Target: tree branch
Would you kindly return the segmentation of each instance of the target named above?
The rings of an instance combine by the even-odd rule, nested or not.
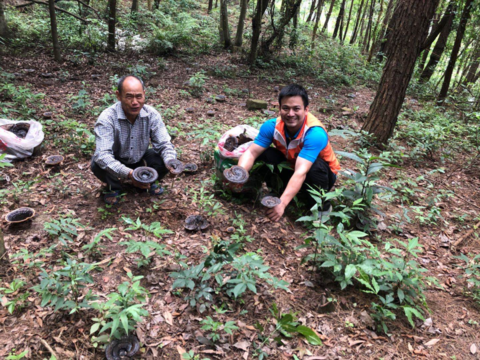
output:
[[[70,12],[57,7],[55,7],[55,10],[65,13],[87,24],[89,23],[89,21],[80,17],[77,15]],[[48,3],[36,0],[29,0],[30,2],[25,4],[17,5],[14,7],[19,8],[29,6],[35,4],[41,4],[47,6],[48,6]]]

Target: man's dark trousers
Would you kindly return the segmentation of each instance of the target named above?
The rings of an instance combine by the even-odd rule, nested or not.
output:
[[[308,191],[311,187],[315,189],[321,188],[328,192],[333,186],[336,180],[336,176],[331,170],[327,162],[319,157],[315,161],[306,176],[306,178],[298,195],[304,197],[309,208],[313,207],[316,203]],[[259,170],[260,174],[264,177],[268,187],[278,191],[281,196],[294,172],[293,170],[284,169],[280,172],[276,166],[281,163],[287,161],[286,158],[282,152],[275,148],[269,147],[257,159],[257,161],[262,161],[268,164],[274,165],[274,173],[280,177],[282,184],[278,184],[276,177],[272,175],[271,170],[266,166],[262,166]]]
[[[138,163],[132,164],[126,164],[120,160],[118,160],[131,169],[134,169],[141,166],[144,166],[144,159],[146,163],[146,166],[151,167],[157,171],[158,175],[158,179],[162,179],[168,172],[168,170],[163,160],[160,155],[156,153],[153,149],[148,149],[145,153],[142,159]],[[91,165],[91,169],[94,174],[98,179],[107,184],[109,191],[119,191],[123,190],[123,186],[119,178],[105,170],[101,169],[92,159]]]

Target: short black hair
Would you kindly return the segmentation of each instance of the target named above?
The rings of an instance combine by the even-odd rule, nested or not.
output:
[[[291,84],[282,88],[279,94],[278,101],[280,105],[283,98],[286,97],[299,96],[301,97],[303,101],[304,107],[306,107],[309,105],[309,101],[307,91],[302,86],[295,84]]]
[[[123,89],[123,84],[126,78],[131,77],[132,77],[138,80],[142,85],[143,90],[145,90],[145,86],[143,80],[140,78],[134,75],[125,75],[120,78],[117,84],[117,91],[118,89],[119,93],[122,93]]]

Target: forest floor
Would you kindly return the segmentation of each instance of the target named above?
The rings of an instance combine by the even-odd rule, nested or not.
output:
[[[248,70],[234,55],[187,58],[168,58],[165,66],[160,66],[157,58],[144,55],[105,55],[98,58],[95,65],[65,63],[58,65],[42,54],[22,56],[5,55],[0,59],[4,72],[17,75],[10,82],[16,86],[27,85],[35,92],[45,93],[45,97],[32,105],[34,119],[42,119],[45,112],[51,111],[53,122],[48,123],[41,153],[2,170],[9,178],[1,183],[1,188],[9,190],[0,203],[0,212],[4,214],[23,205],[35,208],[36,216],[28,223],[10,226],[3,222],[6,246],[10,255],[26,248],[32,254],[57,242],[44,231],[44,223],[68,213],[84,225],[68,251],[87,263],[101,260],[100,271],[92,273],[96,282],[88,288],[103,298],[127,279],[127,272],[144,276],[141,283],[150,293],[147,306],[150,315],[137,328],[136,333],[143,345],[139,357],[149,359],[178,359],[184,349],[212,359],[252,359],[252,343],[257,337],[256,322],[269,323],[266,331],[274,330],[270,309],[275,302],[283,313],[296,312],[300,322],[316,331],[323,341],[323,346],[312,346],[302,337],[284,338],[283,344],[267,343],[264,349],[271,359],[298,359],[371,358],[395,359],[416,357],[458,359],[479,357],[472,345],[479,347],[479,306],[462,292],[465,286],[452,244],[474,226],[474,220],[461,223],[460,215],[467,214],[471,220],[478,215],[480,204],[480,179],[460,165],[464,154],[459,154],[455,162],[426,161],[417,166],[407,161],[400,169],[385,168],[380,184],[387,186],[402,173],[404,177],[414,179],[423,176],[414,203],[420,206],[442,191],[451,191],[455,195],[443,198],[438,204],[443,219],[438,219],[437,224],[421,225],[416,221],[403,224],[401,235],[395,235],[388,226],[394,222],[393,215],[402,211],[402,203],[376,201],[386,215],[381,221],[385,226],[375,232],[382,238],[418,238],[423,248],[418,260],[443,286],[429,286],[426,293],[430,321],[419,321],[414,329],[403,316],[389,324],[389,336],[373,330],[371,318],[366,313],[373,298],[350,285],[344,291],[332,280],[300,263],[309,250],[296,248],[303,243],[306,229],[296,221],[299,212],[290,211],[279,223],[271,223],[253,200],[238,204],[216,195],[214,199],[222,204],[221,210],[209,218],[210,226],[206,231],[192,234],[184,229],[184,220],[188,215],[203,211],[195,201],[204,180],[209,180],[214,172],[213,159],[201,162],[200,153],[214,149],[210,138],[203,144],[202,132],[213,130],[218,134],[245,121],[262,123],[268,116],[259,112],[248,111],[244,105],[248,95],[241,91],[246,88],[252,98],[277,102],[275,88],[287,83],[280,72],[256,70],[245,77],[224,78],[210,75],[206,82],[204,94],[200,98],[186,97],[184,84],[196,71],[218,69]],[[101,110],[113,103],[113,97],[104,98],[104,94],[113,94],[111,76],[126,74],[140,59],[152,74],[147,82],[149,103],[159,110],[169,128],[178,128],[180,135],[173,141],[183,162],[193,162],[200,165],[198,173],[164,181],[165,194],[155,199],[130,188],[118,207],[106,209],[102,197],[102,184],[90,172],[90,156],[85,156],[69,131],[62,130],[54,124],[71,118],[92,129]],[[176,264],[172,256],[154,256],[151,265],[138,269],[135,260],[140,254],[130,254],[118,243],[130,236],[137,240],[145,240],[145,233],[126,231],[125,217],[147,224],[159,221],[163,227],[174,232],[156,240],[186,256],[188,264],[198,264],[212,246],[212,239],[230,239],[232,222],[240,214],[252,242],[244,242],[244,251],[260,253],[273,275],[290,283],[289,291],[275,290],[259,285],[257,294],[245,293],[240,302],[221,298],[229,305],[226,314],[216,314],[213,308],[202,314],[189,307],[182,294],[171,290],[173,281],[169,274]],[[5,308],[0,309],[0,358],[5,358],[15,348],[17,353],[29,349],[28,359],[50,358],[50,351],[43,345],[47,343],[60,359],[104,359],[104,351],[93,347],[90,334],[94,311],[90,310],[72,314],[40,306],[41,298],[31,289],[28,305],[9,314]],[[375,93],[367,87],[326,87],[312,79],[297,78],[298,82],[307,85],[311,100],[310,110],[331,129],[341,127],[359,129]],[[208,334],[199,322],[209,315],[222,322],[233,320],[240,329],[231,335],[223,334],[214,346],[203,340]],[[19,277],[26,279],[26,289],[39,283],[39,273],[33,269],[26,271],[21,262],[2,267],[1,287]],[[107,228],[117,228],[111,240],[105,238],[101,257],[94,259],[81,249],[100,231]],[[463,241],[458,249],[465,253],[478,253],[478,238],[474,234]],[[60,153],[66,157],[60,168],[46,168],[44,163],[46,156]],[[356,144],[339,137],[332,137],[335,150],[351,151]],[[91,104],[73,107],[82,88],[89,94],[82,97]],[[226,94],[226,102],[209,104],[206,97]],[[58,252],[44,258],[46,265],[53,265],[62,255]],[[342,168],[356,168],[353,161],[342,158]],[[215,110],[214,117],[207,116],[207,110]],[[432,171],[440,167],[444,168],[444,173]],[[193,114],[186,111],[187,107],[195,108]],[[278,111],[272,104],[268,110]],[[343,183],[340,175],[336,185]]]

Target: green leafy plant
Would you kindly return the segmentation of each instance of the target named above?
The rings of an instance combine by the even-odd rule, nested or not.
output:
[[[126,253],[133,253],[140,252],[143,257],[136,259],[138,268],[149,265],[151,261],[151,257],[153,254],[164,255],[170,255],[171,253],[165,249],[165,245],[157,243],[153,241],[148,240],[143,242],[131,239],[127,242],[121,242],[118,244],[127,246]]]
[[[468,294],[480,304],[480,254],[475,256],[469,257],[464,254],[460,254],[462,255],[455,257],[461,260],[465,263],[460,267],[463,268],[465,273],[461,277],[467,278],[467,283],[471,284],[464,290]]]
[[[16,349],[12,349],[8,355],[7,354],[6,360],[19,360],[25,358],[28,354],[28,350],[26,350],[18,354],[16,353]]]
[[[217,342],[221,337],[221,333],[222,331],[228,334],[233,335],[233,331],[240,329],[235,325],[235,321],[227,321],[226,323],[218,322],[214,320],[208,315],[207,318],[202,320],[201,323],[203,325],[201,329],[211,332],[207,337],[213,342]]]
[[[235,231],[236,232],[231,235],[231,240],[237,243],[251,242],[255,240],[254,238],[249,235],[247,235],[247,229],[244,227],[247,225],[243,217],[239,214],[235,212],[235,216],[232,220],[232,225],[236,227]]]
[[[41,296],[42,300],[40,306],[44,307],[48,305],[53,306],[55,311],[66,309],[72,314],[82,309],[86,309],[91,307],[89,302],[95,298],[90,289],[86,294],[84,291],[88,284],[94,284],[93,277],[88,273],[95,268],[95,264],[80,263],[67,257],[66,261],[61,261],[62,268],[52,271],[49,273],[42,268],[40,276],[41,283],[31,288]]]
[[[67,216],[59,219],[60,220],[53,219],[52,221],[44,223],[44,230],[53,238],[57,238],[63,245],[68,246],[67,242],[73,242],[78,235],[77,228],[83,228],[84,226],[77,220],[71,217]]]
[[[14,279],[11,283],[7,283],[5,287],[0,288],[0,303],[7,308],[8,312],[11,314],[15,311],[16,308],[24,308],[27,304],[26,300],[30,294],[28,291],[21,294],[20,293],[26,283],[23,279]]]
[[[116,228],[106,228],[95,235],[94,239],[89,243],[83,246],[82,249],[83,250],[87,253],[92,255],[93,256],[98,256],[102,255],[102,250],[106,248],[105,247],[101,242],[103,238],[104,237],[110,239],[108,240],[112,240],[112,233],[118,229]]]
[[[140,281],[144,276],[133,276],[132,273],[128,273],[129,281],[124,282],[118,286],[117,291],[108,295],[109,300],[105,302],[93,302],[91,306],[100,312],[100,316],[92,319],[94,323],[90,329],[90,334],[96,333],[101,334],[109,329],[111,334],[95,337],[91,340],[96,343],[103,342],[107,342],[113,337],[118,339],[131,333],[137,323],[142,321],[142,318],[148,316],[148,312],[144,307],[147,300],[148,291],[140,285]]]
[[[129,231],[136,231],[141,229],[146,231],[161,239],[164,234],[172,234],[173,231],[166,229],[162,227],[160,222],[154,222],[150,225],[146,224],[143,224],[139,218],[135,221],[127,217],[122,217],[122,219],[129,227],[124,230]]]
[[[200,71],[196,73],[189,79],[188,83],[189,87],[188,90],[192,96],[198,97],[203,93],[204,89],[205,81],[207,77],[204,72],[205,71]]]

